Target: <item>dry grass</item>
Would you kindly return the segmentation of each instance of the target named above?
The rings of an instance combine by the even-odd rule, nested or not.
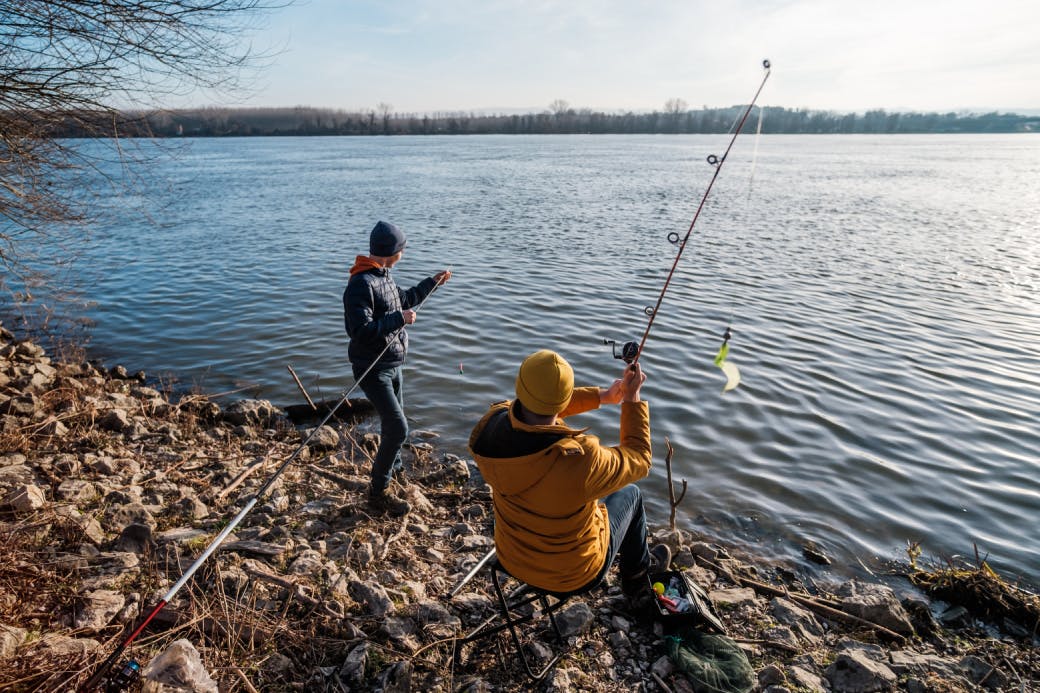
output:
[[[1034,638],[1040,634],[1040,597],[1006,581],[987,564],[976,552],[976,565],[963,565],[950,561],[932,570],[916,569],[908,576],[912,583],[926,591],[929,595],[954,605],[960,605],[982,620],[1000,626],[1007,620],[1030,632]]]

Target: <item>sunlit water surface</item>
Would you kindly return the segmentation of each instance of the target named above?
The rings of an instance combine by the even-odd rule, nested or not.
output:
[[[664,441],[673,443],[675,475],[690,482],[678,522],[773,558],[800,557],[803,544],[813,542],[834,559],[838,574],[902,557],[907,541],[921,541],[926,557],[982,552],[1000,571],[1040,583],[1040,484],[1040,307],[1040,137],[964,136],[762,136],[752,167],[754,138],[740,138],[690,239],[643,355],[657,464],[643,487],[653,522],[667,522]],[[489,403],[512,396],[515,369],[524,355],[541,347],[559,350],[574,364],[580,383],[606,385],[621,371],[602,339],[639,339],[676,252],[666,234],[684,234],[712,172],[704,157],[724,150],[725,138],[710,136],[432,137],[201,139],[176,145],[174,159],[158,159],[137,195],[110,199],[119,221],[99,226],[71,271],[90,300],[92,355],[213,392],[237,389],[284,404],[302,401],[285,366],[291,363],[314,395],[336,398],[351,385],[340,298],[350,265],[376,219],[391,220],[409,233],[409,246],[395,276],[405,286],[448,266],[454,279],[430,299],[413,328],[405,395],[413,428],[438,431],[443,450],[464,455],[468,433]],[[731,359],[743,372],[743,385],[722,395],[723,375],[711,362],[726,326],[733,326]],[[617,409],[613,408],[575,418],[610,443],[617,442]]]

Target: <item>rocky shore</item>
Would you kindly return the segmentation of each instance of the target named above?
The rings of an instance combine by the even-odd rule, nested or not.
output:
[[[143,679],[130,690],[163,691],[705,691],[666,654],[666,630],[631,606],[611,577],[604,587],[568,602],[560,612],[566,643],[561,647],[542,629],[525,647],[530,658],[546,662],[557,649],[564,655],[543,683],[526,680],[507,636],[502,635],[459,649],[455,639],[495,610],[487,572],[479,573],[452,596],[467,573],[492,546],[489,491],[470,461],[437,450],[434,432],[415,432],[405,452],[410,475],[401,485],[414,510],[402,519],[366,515],[367,472],[378,438],[345,421],[319,430],[268,493],[126,652],[143,666]],[[53,362],[37,344],[18,340],[0,326],[0,551],[0,691],[66,691],[80,687],[308,434],[267,401],[243,399],[222,405],[202,394],[175,397],[152,386],[143,375],[68,359]],[[755,691],[1040,691],[1037,624],[960,604],[934,601],[909,581],[802,584],[795,569],[764,564],[688,533],[658,528],[655,537],[673,546],[674,565],[707,591],[728,632],[751,661]]]

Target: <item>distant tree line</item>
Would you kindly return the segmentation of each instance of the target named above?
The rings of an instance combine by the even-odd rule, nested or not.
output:
[[[352,135],[575,134],[708,134],[729,132],[746,107],[688,109],[680,99],[670,100],[663,111],[610,113],[570,108],[565,101],[554,101],[546,112],[525,114],[493,115],[459,112],[424,114],[396,114],[388,104],[380,104],[377,109],[349,111],[304,107],[280,108],[210,108],[124,114],[123,135],[164,137],[193,136]],[[994,112],[985,114],[892,112],[873,110],[861,114],[765,107],[761,132],[783,134],[884,134],[939,133],[999,133],[1040,132],[1040,117]],[[80,126],[86,119],[80,114],[52,132],[58,136],[91,136],[91,130]],[[751,117],[748,127],[757,128],[758,110]]]

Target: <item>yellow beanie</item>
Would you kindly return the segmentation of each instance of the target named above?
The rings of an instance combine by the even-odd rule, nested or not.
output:
[[[516,395],[524,407],[535,414],[546,415],[557,414],[565,409],[571,398],[574,385],[573,370],[567,361],[555,352],[548,350],[540,350],[527,357],[521,364],[516,381]]]

